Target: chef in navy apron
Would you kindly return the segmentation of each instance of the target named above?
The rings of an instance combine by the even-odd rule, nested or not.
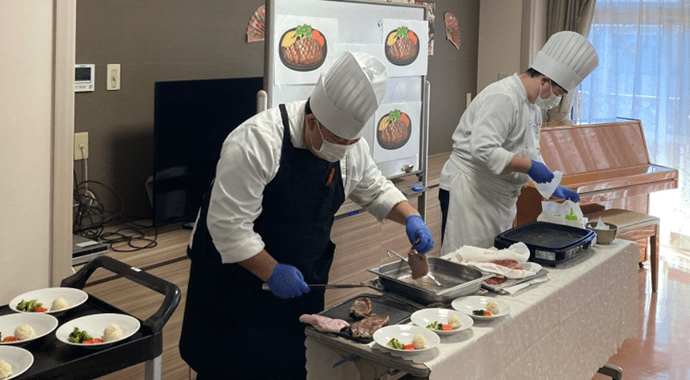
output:
[[[378,170],[370,155],[366,141],[360,137],[366,124],[373,126],[372,118],[386,91],[387,78],[384,65],[370,54],[345,52],[320,79],[308,100],[279,106],[256,115],[235,129],[224,142],[214,181],[203,202],[188,248],[191,265],[180,345],[181,357],[198,373],[198,379],[306,379],[304,326],[299,321],[300,315],[318,313],[324,309],[324,291],[307,285],[327,283],[335,246],[329,238],[335,214],[347,196],[381,221],[388,219],[404,224],[409,241],[421,240],[416,249],[424,254],[433,248],[433,237],[415,208],[408,203],[405,196]],[[268,284],[270,291],[261,290],[264,283]]]
[[[484,248],[493,247],[495,236],[511,228],[516,214],[516,203],[522,187],[531,180],[537,183],[549,183],[555,176],[544,163],[540,151],[540,133],[542,121],[542,112],[558,105],[563,93],[575,91],[577,86],[598,64],[597,52],[586,38],[576,32],[560,32],[551,36],[535,58],[530,69],[523,73],[510,76],[488,86],[478,94],[463,114],[453,136],[453,152],[441,171],[439,197],[442,213],[442,254],[450,253],[465,245],[475,246]],[[553,197],[578,202],[580,197],[575,191],[559,185],[553,193]]]

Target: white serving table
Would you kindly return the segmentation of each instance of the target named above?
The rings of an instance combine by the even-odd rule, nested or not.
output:
[[[616,238],[610,245],[595,245],[582,255],[556,267],[547,267],[549,280],[523,289],[512,295],[499,295],[489,292],[488,297],[497,297],[510,304],[511,313],[504,317],[488,321],[476,321],[471,328],[454,335],[441,337],[441,343],[434,349],[403,358],[394,356],[391,352],[375,343],[361,344],[307,327],[306,336],[308,379],[377,379],[392,368],[419,378],[438,379],[591,379],[625,341],[637,335],[638,317],[638,269],[639,249],[637,243]],[[332,366],[346,358],[355,360]]]

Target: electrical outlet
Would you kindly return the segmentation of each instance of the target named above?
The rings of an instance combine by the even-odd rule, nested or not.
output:
[[[75,161],[89,158],[88,157],[88,132],[82,132],[78,133],[75,133],[74,138],[74,159]]]

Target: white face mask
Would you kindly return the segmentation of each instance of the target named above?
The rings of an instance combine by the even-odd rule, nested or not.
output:
[[[561,96],[557,96],[553,94],[551,86],[551,82],[549,82],[550,90],[550,95],[547,99],[543,99],[540,93],[537,97],[535,104],[539,107],[545,110],[548,110],[557,106],[558,106],[561,100]]]
[[[320,149],[315,149],[310,135],[311,149],[314,155],[320,158],[333,163],[337,162],[344,158],[351,145],[342,145],[329,142],[325,140],[321,131],[321,127],[317,123],[317,127],[322,139],[322,144]]]

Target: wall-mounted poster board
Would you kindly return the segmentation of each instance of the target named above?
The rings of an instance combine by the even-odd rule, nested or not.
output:
[[[275,107],[279,104],[308,99],[321,74],[326,72],[345,51],[360,51],[372,54],[385,64],[389,79],[386,94],[373,119],[367,127],[363,136],[371,147],[371,153],[381,171],[389,178],[419,172],[425,164],[426,158],[427,105],[426,87],[428,32],[427,11],[424,6],[398,4],[318,0],[268,0],[266,4],[266,43],[264,86],[267,93],[267,107]]]

